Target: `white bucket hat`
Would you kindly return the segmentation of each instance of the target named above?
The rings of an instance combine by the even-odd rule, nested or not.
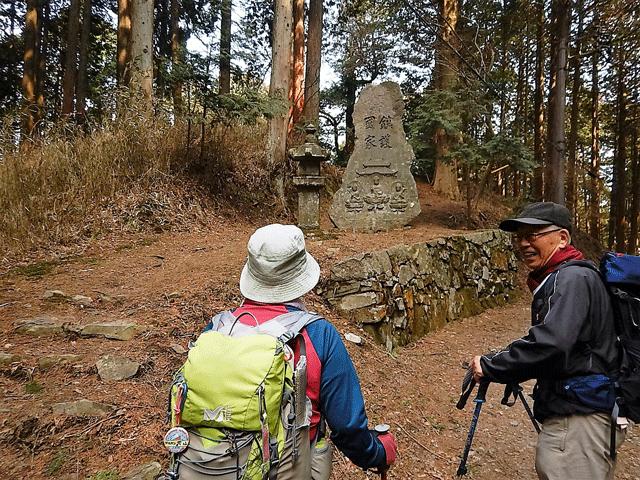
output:
[[[318,264],[315,260],[306,250],[303,232],[297,227],[293,225],[272,224],[259,228],[250,238],[248,244],[248,256],[240,278],[240,290],[245,297],[251,300],[264,303],[281,303],[293,300],[307,293],[317,284],[320,274],[320,269]]]

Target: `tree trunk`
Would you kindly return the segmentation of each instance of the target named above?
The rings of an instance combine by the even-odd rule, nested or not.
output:
[[[627,107],[625,78],[626,74],[626,53],[623,45],[618,46],[617,84],[617,101],[616,142],[612,176],[609,248],[615,247],[616,251],[625,252],[625,226],[626,220],[625,216],[626,188],[626,112]]]
[[[134,0],[118,0],[118,22],[117,45],[117,79],[119,85],[128,86],[131,78],[130,64],[132,58],[131,51],[132,33],[131,29],[132,13],[132,5]]]
[[[91,16],[92,4],[92,0],[84,0],[80,41],[78,69],[76,95],[76,113],[79,121],[82,122],[85,120],[86,112],[86,97],[88,82],[88,57],[90,37]]]
[[[637,113],[637,108],[634,109],[633,127],[631,131],[631,166],[632,170],[631,195],[631,202],[629,212],[629,227],[630,232],[629,237],[629,241],[627,247],[627,253],[633,255],[638,255],[638,216],[640,212],[640,168],[638,160],[638,130],[637,126],[638,118]]]
[[[219,70],[219,94],[230,94],[231,66],[230,60],[231,56],[231,20],[232,0],[222,0],[221,5],[220,47]]]
[[[23,72],[22,87],[26,105],[24,126],[25,134],[30,135],[34,130],[35,125],[39,119],[39,113],[36,103],[36,98],[38,59],[38,39],[40,23],[38,16],[38,0],[27,0],[26,20],[24,34],[25,50],[23,58],[24,65]]]
[[[543,87],[544,81],[544,60],[545,56],[544,37],[544,25],[545,21],[544,8],[544,0],[538,0],[536,7],[538,11],[538,22],[536,34],[536,57],[535,70],[534,105],[535,118],[534,133],[534,160],[537,165],[533,172],[532,191],[531,197],[535,201],[541,201],[543,198],[543,182],[544,160],[543,150],[544,126]]]
[[[291,104],[289,116],[290,116],[290,128],[299,124],[303,113],[304,103],[304,84],[305,62],[305,39],[304,16],[304,0],[293,0],[293,24],[294,28],[293,33],[292,66],[291,83],[289,95],[289,99]],[[301,135],[303,134],[301,129]]]
[[[552,28],[551,75],[549,95],[548,149],[547,153],[548,161],[545,182],[545,200],[565,204],[565,193],[564,176],[566,150],[565,131],[566,76],[567,65],[570,16],[570,0],[552,0]]]
[[[182,54],[182,42],[179,25],[180,7],[179,0],[171,0],[171,48],[172,62],[174,70],[173,75],[173,80],[172,93],[174,109],[174,113],[181,114],[183,109],[182,92],[182,80],[177,77],[175,70],[183,61]]]
[[[580,109],[580,96],[582,85],[581,76],[582,56],[582,36],[583,32],[584,12],[580,6],[578,25],[575,47],[575,52],[573,55],[573,83],[571,107],[568,162],[566,180],[566,206],[572,212],[574,219],[577,219],[576,207],[577,199],[576,157],[578,138],[578,128]]]
[[[153,24],[154,0],[134,0],[132,7],[131,26],[131,56],[132,60],[131,77],[131,85],[135,93],[140,95],[147,107],[150,106],[152,93],[153,79]]]
[[[353,152],[355,145],[355,129],[353,117],[355,103],[356,101],[356,92],[357,86],[355,77],[353,72],[347,72],[344,77],[346,109],[345,114],[345,135],[344,160],[347,162]]]
[[[40,112],[44,112],[45,81],[47,77],[46,69],[48,53],[48,36],[50,21],[50,0],[40,0],[39,4],[41,23],[40,33],[38,36],[38,67],[36,89],[36,103]]]
[[[63,117],[69,117],[74,110],[74,101],[76,89],[77,68],[78,46],[78,36],[80,28],[80,0],[71,0],[68,23],[67,34],[67,42],[65,54],[65,71],[63,81],[63,94],[62,113]]]
[[[443,20],[439,28],[439,37],[436,42],[435,61],[435,87],[439,90],[447,90],[452,88],[456,80],[457,58],[450,46],[456,43],[455,31],[459,13],[459,0],[438,0],[438,9]],[[447,163],[444,159],[449,153],[451,146],[454,141],[443,129],[439,129],[434,138],[436,146],[436,161],[434,181],[434,190],[438,193],[452,199],[456,199],[460,196],[457,181],[457,165],[455,161]]]
[[[322,43],[323,11],[323,4],[322,0],[309,0],[306,68],[305,75],[304,104],[303,115],[305,122],[312,122],[318,125],[319,119],[321,55]]]
[[[589,179],[589,235],[597,241],[601,241],[600,222],[600,173],[599,118],[599,72],[598,68],[599,56],[599,46],[596,35],[592,64],[591,109],[591,146]],[[598,21],[597,17],[593,20],[597,30]]]
[[[272,66],[269,91],[270,98],[281,101],[284,107],[288,100],[291,69],[290,65],[292,40],[292,5],[291,0],[275,0],[274,7]],[[272,165],[277,166],[283,164],[286,158],[286,145],[288,121],[288,109],[284,109],[281,113],[274,116],[269,122],[269,158]]]

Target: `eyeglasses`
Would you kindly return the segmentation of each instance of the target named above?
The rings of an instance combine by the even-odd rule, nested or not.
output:
[[[519,242],[525,239],[528,243],[532,243],[536,241],[540,237],[544,236],[551,233],[557,232],[563,230],[562,228],[557,228],[551,230],[535,233],[519,234],[515,234],[513,237],[514,241]]]

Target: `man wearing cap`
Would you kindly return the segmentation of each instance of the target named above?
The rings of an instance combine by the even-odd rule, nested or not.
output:
[[[377,434],[370,432],[358,378],[348,353],[335,327],[324,318],[307,325],[302,331],[307,354],[307,394],[312,404],[310,440],[313,446],[311,463],[313,480],[327,480],[331,472],[331,448],[324,438],[324,421],[330,426],[332,442],[354,463],[362,468],[383,471],[395,462],[396,446],[394,437],[391,433]],[[320,274],[319,265],[306,250],[303,232],[298,227],[291,225],[272,224],[258,229],[249,239],[247,260],[240,277],[240,290],[244,297],[242,304],[232,312],[239,322],[250,325],[256,321],[261,324],[287,312],[307,310],[300,298],[317,284]]]
[[[611,406],[607,412],[597,394],[602,390],[613,389],[611,380],[620,371],[612,308],[608,294],[597,272],[587,266],[581,253],[571,245],[572,220],[569,210],[564,206],[550,202],[539,202],[527,206],[517,218],[503,221],[499,229],[514,233],[514,240],[526,266],[531,270],[526,283],[533,294],[531,310],[532,325],[527,334],[494,355],[477,356],[471,361],[475,380],[511,384],[537,379],[533,393],[535,418],[542,424],[537,443],[535,465],[539,479],[560,480],[613,479],[616,461],[611,455],[624,439],[625,433],[620,426],[612,427]],[[573,394],[586,378],[597,380],[577,395]],[[612,431],[616,437],[612,443]]]

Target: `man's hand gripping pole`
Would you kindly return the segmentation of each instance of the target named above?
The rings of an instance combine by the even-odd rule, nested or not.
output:
[[[481,379],[475,400],[473,400],[476,404],[469,432],[460,464],[456,473],[458,480],[460,480],[467,472],[466,464],[480,413],[482,405],[485,401],[486,393],[490,382]],[[457,409],[463,409],[476,383],[473,377],[473,371],[470,367],[463,381],[461,397],[457,405]]]

